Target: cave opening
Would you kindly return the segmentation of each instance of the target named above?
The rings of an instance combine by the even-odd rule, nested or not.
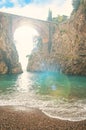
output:
[[[27,66],[28,62],[28,55],[30,55],[34,47],[35,46],[33,41],[34,37],[39,35],[37,31],[38,30],[36,30],[33,28],[32,27],[23,25],[24,26],[19,27],[15,30],[14,35],[13,34],[15,44],[19,57],[19,61],[21,64],[23,71],[26,71]]]

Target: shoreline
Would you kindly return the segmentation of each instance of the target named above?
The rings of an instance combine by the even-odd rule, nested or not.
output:
[[[36,108],[27,107],[23,106],[0,106],[0,130],[86,130],[86,120],[78,121],[61,120],[61,119],[50,117],[48,116],[40,110]]]
[[[57,119],[60,120],[68,121],[73,122],[83,121],[86,120],[86,119],[72,119],[68,118],[67,120],[67,118],[63,118],[59,116],[53,116],[44,111],[42,111],[45,115],[51,118]]]

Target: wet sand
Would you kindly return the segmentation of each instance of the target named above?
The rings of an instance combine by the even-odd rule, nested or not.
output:
[[[57,119],[48,117],[48,116],[44,114],[41,110],[34,108],[29,108],[21,106],[0,106],[0,130],[86,130],[86,120],[80,121],[70,121]]]

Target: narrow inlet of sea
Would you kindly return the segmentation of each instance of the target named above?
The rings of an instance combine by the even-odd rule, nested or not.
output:
[[[51,117],[63,119],[68,120],[73,120],[75,121],[82,120],[86,119],[86,77],[84,76],[77,76],[65,75],[59,72],[55,73],[50,72],[36,73],[24,72],[24,73],[17,75],[11,75],[13,74],[5,75],[0,75],[0,106],[12,105],[15,106],[23,106],[27,108],[31,107],[32,108],[37,108],[41,110],[47,115]]]

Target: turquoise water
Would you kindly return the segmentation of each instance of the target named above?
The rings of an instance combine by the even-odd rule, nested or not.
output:
[[[86,118],[86,77],[84,76],[68,76],[63,74],[57,73],[48,73],[50,72],[42,73],[34,73],[24,72],[23,74],[17,75],[0,75],[0,105],[23,105],[29,107],[35,107],[41,109],[44,113],[50,115],[48,116],[52,116],[66,119],[73,120],[81,120]]]
[[[37,75],[36,73],[33,79],[35,82],[35,86],[34,84],[35,90],[38,90],[38,93],[43,94],[44,94],[47,95],[45,94],[51,95],[57,97],[63,97],[68,99],[73,98],[86,98],[86,77],[82,76],[84,77],[78,76],[68,76],[63,74],[57,73],[38,73]]]

